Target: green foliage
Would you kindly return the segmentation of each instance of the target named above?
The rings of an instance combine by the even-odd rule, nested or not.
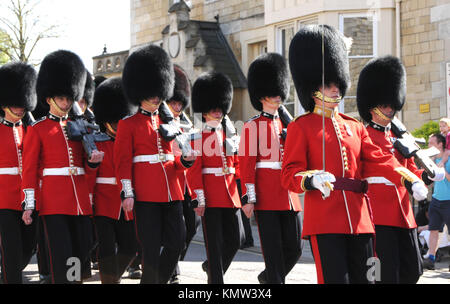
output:
[[[421,126],[420,128],[416,129],[411,133],[414,137],[419,138],[424,138],[428,145],[428,140],[429,136],[435,133],[439,133],[440,132],[439,127],[439,123],[434,121],[430,121]]]

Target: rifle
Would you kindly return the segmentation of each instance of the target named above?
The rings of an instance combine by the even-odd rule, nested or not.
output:
[[[278,107],[278,112],[280,119],[282,122],[284,128],[283,129],[281,135],[284,140],[286,140],[287,132],[287,127],[289,124],[293,119],[292,115],[291,115],[284,105],[280,105],[279,109]]]
[[[159,131],[164,140],[169,141],[175,140],[179,146],[182,152],[182,156],[192,155],[193,151],[191,145],[191,141],[201,138],[201,133],[195,132],[183,132],[181,128],[191,130],[192,124],[185,114],[184,115],[183,120],[186,124],[178,124],[175,120],[174,116],[166,102],[162,102],[159,108],[159,112],[162,120],[164,123],[159,126]]]
[[[397,138],[393,145],[396,150],[400,152],[402,156],[406,158],[410,158],[414,156],[418,164],[425,170],[429,177],[433,178],[438,168],[435,164],[430,157],[437,155],[440,152],[435,148],[423,149],[417,144],[422,142],[422,139],[417,139],[410,134],[407,130],[403,123],[395,117],[391,122],[391,129],[394,134]]]
[[[228,115],[224,115],[224,117],[222,121],[222,125],[225,132],[225,137],[226,135],[225,142],[226,154],[229,155],[233,155],[237,153],[239,148],[240,137],[237,133],[237,131],[233,124]]]
[[[22,117],[22,121],[25,127],[32,125],[36,120],[35,119],[33,115],[30,111],[26,111],[26,112],[23,118]]]
[[[76,141],[81,141],[84,149],[88,156],[88,159],[90,159],[93,151],[98,150],[95,142],[107,141],[111,139],[107,134],[100,132],[100,128],[97,124],[87,121],[78,103],[79,102],[74,102],[72,109],[72,116],[73,120],[69,120],[67,124],[67,129],[68,139]]]

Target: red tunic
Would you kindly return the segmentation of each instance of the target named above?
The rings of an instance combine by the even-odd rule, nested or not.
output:
[[[162,122],[159,114],[153,115],[141,109],[138,113],[119,121],[114,147],[114,161],[117,180],[120,186],[121,180],[130,180],[136,195],[136,201],[147,202],[170,202],[184,199],[184,194],[180,181],[177,177],[177,171],[182,171],[186,169],[181,162],[181,156],[174,156],[173,151],[173,142],[167,142],[160,137],[158,130],[159,126]],[[154,159],[159,157],[166,158],[163,162],[155,161],[149,161],[150,158]]]
[[[46,174],[46,170],[68,172],[67,168],[73,167],[79,168],[85,171],[92,170],[87,164],[84,150],[81,142],[69,140],[63,127],[64,121],[59,122],[56,117],[49,115],[27,128],[27,135],[24,142],[22,190],[29,189],[33,189],[38,193],[41,171],[42,169],[42,186],[40,196],[39,215],[65,214],[63,215],[92,215],[92,210],[89,198],[89,193],[86,175],[73,172],[73,174],[50,173]]]
[[[21,211],[21,185],[22,163],[23,140],[24,136],[24,128],[21,122],[14,124],[4,120],[0,124],[0,137],[2,141],[0,148],[0,209],[7,209]]]
[[[193,145],[194,149],[201,152],[201,156],[198,156],[193,166],[188,170],[187,175],[188,181],[192,192],[192,200],[198,200],[199,191],[203,192],[206,202],[206,208],[241,208],[241,203],[236,182],[239,173],[238,164],[238,155],[226,155],[225,148],[223,141],[225,133],[222,129],[212,132],[206,129],[202,131],[202,139],[197,140]],[[229,174],[223,174],[224,171],[232,172]],[[217,171],[216,173],[208,173],[208,172]]]
[[[281,182],[281,166],[284,150],[285,140],[281,137],[282,123],[278,117],[263,112],[246,123],[241,133],[241,139],[239,151],[239,159],[241,175],[242,192],[243,196],[251,197],[253,188],[256,196],[255,210],[288,210],[301,211],[302,209],[298,193],[291,192],[282,187]]]
[[[104,158],[97,170],[91,170],[92,174],[89,174],[89,181],[93,196],[94,214],[96,216],[102,216],[111,218],[119,221],[122,212],[120,192],[122,188],[118,184],[115,176],[115,172],[113,158],[114,140],[102,142],[96,142],[98,150],[104,152]],[[132,212],[125,212],[125,220],[132,220],[133,216]]]
[[[338,113],[327,113],[325,120],[325,131],[326,171],[331,173],[338,177],[351,178],[360,180],[369,176],[384,176],[398,186],[402,186],[402,176],[393,170],[401,166],[392,155],[386,154],[373,144],[364,125],[354,119]],[[311,235],[339,233],[348,234],[375,233],[369,210],[368,203],[363,194],[350,191],[338,190],[332,191],[329,197],[323,201],[320,191],[306,191],[304,201],[304,219],[302,237],[305,238]],[[309,113],[299,117],[289,125],[282,171],[282,185],[291,191],[305,192],[304,182],[309,170],[322,170],[323,166],[322,155],[322,120],[321,109],[316,107],[317,113]]]
[[[369,190],[368,192],[372,206],[375,225],[382,225],[399,227],[404,228],[417,228],[414,215],[406,188],[402,186],[398,187],[391,183],[380,183],[378,176],[374,176],[368,179],[369,183]],[[381,148],[386,153],[393,154],[399,162],[417,176],[421,177],[423,170],[418,169],[414,162],[414,158],[405,159],[393,146],[392,138],[395,141],[395,136],[390,129],[387,132],[368,126],[367,129],[369,135],[374,144]],[[376,183],[371,183],[372,180]]]

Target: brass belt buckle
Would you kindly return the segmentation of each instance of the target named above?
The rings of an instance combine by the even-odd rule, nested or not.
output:
[[[162,161],[166,161],[166,155],[162,154],[159,155],[159,160]]]
[[[70,175],[76,176],[78,175],[78,171],[76,167],[71,167],[69,170]]]
[[[230,169],[228,167],[224,167],[226,168],[223,168],[223,174],[225,175],[230,173]]]

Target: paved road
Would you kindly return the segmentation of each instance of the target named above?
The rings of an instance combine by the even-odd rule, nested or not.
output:
[[[239,250],[233,262],[225,275],[224,280],[226,284],[258,284],[257,276],[264,268],[263,258],[260,252],[258,234],[255,227],[253,225],[253,234],[255,242],[255,246],[244,250]],[[206,273],[202,271],[201,264],[206,258],[201,231],[199,231],[191,244],[186,256],[185,261],[180,262],[180,270],[181,274],[180,279],[181,284],[205,284],[207,280]],[[317,284],[315,267],[308,242],[304,242],[303,255],[286,279],[286,284]],[[431,271],[427,270],[417,283],[421,284],[450,284],[450,278],[449,266],[450,262],[450,256],[447,254],[440,262],[436,264],[436,270]],[[24,271],[25,281],[32,284],[38,282],[37,266],[34,258]],[[86,284],[100,284],[98,271],[93,270],[93,277],[87,280]],[[125,273],[121,283],[124,284],[138,284],[140,280],[134,280],[127,278],[127,273]]]

